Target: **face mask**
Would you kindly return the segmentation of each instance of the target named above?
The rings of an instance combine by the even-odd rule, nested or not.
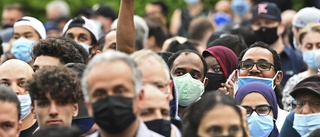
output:
[[[271,28],[261,27],[259,30],[255,31],[254,32],[255,36],[257,41],[261,41],[269,45],[275,43],[278,39],[279,38],[277,34],[277,27]]]
[[[248,3],[243,0],[234,0],[232,3],[231,7],[234,13],[235,14],[239,16],[243,16],[247,13],[248,13],[250,5],[249,7],[249,3]]]
[[[297,43],[296,39],[294,37],[293,41],[293,45],[296,50],[301,52],[301,50],[298,44]]]
[[[132,98],[121,97],[111,96],[106,97],[106,98],[99,100],[92,104],[92,105],[94,112],[94,118],[99,127],[106,132],[110,134],[118,134],[122,132],[126,129],[133,123],[136,118],[135,114],[133,112],[133,107],[132,109],[133,103]]]
[[[219,12],[215,14],[214,17],[214,22],[219,26],[220,26],[230,21],[231,19],[230,15],[227,14],[222,12]]]
[[[264,83],[274,89],[275,88],[274,81],[274,80],[278,74],[278,71],[275,76],[272,78],[264,78],[251,76],[247,76],[241,77],[239,75],[238,82],[238,89],[244,85],[251,82],[259,82]]]
[[[21,112],[20,119],[22,120],[29,115],[31,111],[31,106],[30,108],[31,103],[31,99],[29,94],[24,94],[26,95],[18,95],[18,98],[20,102]]]
[[[225,81],[224,75],[223,74],[207,73],[206,77],[207,77],[209,81],[208,82],[208,83],[205,88],[206,93],[208,91],[212,91],[217,90],[220,86],[221,88],[221,83],[224,83]]]
[[[178,90],[179,101],[179,105],[183,106],[187,106],[191,103],[196,101],[203,93],[204,91],[204,87],[203,83],[198,80],[194,79],[189,73],[185,73],[187,74],[177,77],[175,77],[173,78]]]
[[[83,118],[73,119],[72,121],[72,125],[76,126],[81,130],[82,134],[87,133],[92,127],[95,123],[94,119],[90,117],[85,117],[87,118]]]
[[[153,120],[145,122],[144,122],[149,129],[166,137],[170,137],[171,135],[171,122],[167,120],[161,119],[155,119],[157,120]]]
[[[80,44],[87,52],[88,53],[90,54],[90,48],[92,47],[86,44],[78,42],[80,43],[77,44]]]
[[[318,69],[316,64],[315,55],[315,54],[317,50],[313,50],[309,51],[306,51],[303,55],[303,59],[306,64],[313,69],[316,70]]]
[[[198,3],[200,1],[198,0],[184,0],[186,4],[187,3],[189,5],[193,5]]]
[[[251,116],[248,117],[248,122],[250,134],[253,137],[268,137],[268,136],[274,128],[273,117],[268,115],[266,116],[260,116],[255,112],[253,112]]]
[[[12,43],[11,53],[18,59],[28,63],[28,61],[29,63],[32,59],[30,54],[33,48],[35,43],[36,43],[35,41],[31,40],[30,40],[22,37]]]
[[[320,117],[320,113],[314,113],[310,114],[294,114],[293,128],[302,136],[306,135],[306,134],[311,132],[315,130],[316,129],[320,128],[320,123],[319,125]]]

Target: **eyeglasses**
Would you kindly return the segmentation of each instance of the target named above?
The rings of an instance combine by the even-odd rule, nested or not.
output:
[[[255,109],[251,108],[253,107],[247,106],[241,106],[246,109],[246,112],[247,116],[251,116],[251,115],[253,112],[254,111],[260,116],[265,116],[269,114],[271,112],[272,108],[271,106],[267,105],[259,105],[258,107],[257,105]]]
[[[312,108],[317,109],[315,110],[320,110],[320,100],[293,100],[292,103],[292,108],[295,109],[301,109],[308,101],[308,105]]]
[[[257,68],[257,69],[261,71],[269,71],[274,64],[267,62],[258,62],[244,61],[240,61],[239,63],[241,71],[242,70],[250,70],[252,69],[255,64]]]

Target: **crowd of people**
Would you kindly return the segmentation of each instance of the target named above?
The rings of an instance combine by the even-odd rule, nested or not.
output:
[[[118,14],[109,5],[101,5],[92,9],[80,9],[74,17],[70,16],[69,4],[62,0],[53,0],[46,7],[47,22],[42,22],[27,13],[23,5],[16,3],[5,5],[3,9],[0,48],[1,60],[0,65],[0,125],[0,136],[9,137],[59,137],[63,136],[74,137],[220,137],[313,137],[320,136],[320,10],[315,7],[306,7],[296,11],[278,2],[257,2],[253,0],[220,0],[213,6],[205,5],[202,0],[185,0],[187,7],[175,10],[169,24],[168,9],[169,3],[155,1],[146,5],[144,17],[134,15],[134,4],[140,4],[132,0],[121,0]]]

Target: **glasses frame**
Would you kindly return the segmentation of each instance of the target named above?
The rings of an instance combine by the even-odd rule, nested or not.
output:
[[[253,109],[252,107],[248,106],[241,106],[247,110],[248,109],[246,108],[251,109],[251,113],[246,115],[249,116],[247,117],[251,116],[254,111],[260,116],[267,116],[271,111],[272,109],[273,111],[273,107],[268,105],[259,105],[255,107],[257,108]],[[266,114],[260,114],[256,111],[258,107],[259,108],[260,107],[268,107],[269,108],[269,112]]]
[[[320,110],[320,102],[319,100],[300,100],[298,101],[303,101],[302,105],[301,103],[302,106],[301,107],[297,107],[297,100],[293,100],[291,104],[292,108],[295,109],[302,109],[308,101],[308,104],[311,108],[315,109]],[[316,104],[315,102],[314,104],[315,101],[319,101],[318,104],[319,102],[319,107],[316,107],[315,103]]]
[[[259,62],[245,61],[239,61],[239,68],[242,70],[252,70],[252,69],[254,66],[255,64],[256,66],[259,71],[270,71],[270,70],[272,67],[273,66],[274,68],[274,64],[269,62]],[[259,68],[258,65],[259,64],[261,63],[266,63],[270,65],[270,68],[267,70],[260,70],[260,66]],[[245,62],[249,62],[253,64],[251,67],[252,68],[247,69],[243,69],[242,67],[242,63],[244,63]]]

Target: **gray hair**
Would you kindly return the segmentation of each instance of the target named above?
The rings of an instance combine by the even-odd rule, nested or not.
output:
[[[119,60],[123,61],[130,66],[130,68],[132,72],[132,79],[134,83],[135,87],[135,91],[136,95],[139,95],[141,91],[142,80],[141,82],[142,75],[135,62],[126,54],[118,51],[112,50],[108,50],[108,51],[98,54],[92,59],[86,68],[83,75],[82,80],[82,88],[85,100],[88,101],[89,101],[88,89],[87,80],[88,73],[95,67],[100,64],[105,62],[109,62]]]
[[[52,1],[46,5],[46,10],[50,10],[54,9],[58,10],[60,16],[69,17],[70,13],[70,9],[68,3],[63,0],[54,0],[56,1]]]
[[[150,57],[154,58],[156,61],[160,63],[162,67],[166,74],[167,80],[170,80],[170,73],[168,65],[166,63],[162,58],[162,57],[155,53],[151,50],[147,49],[143,49],[138,51],[137,51],[131,54],[130,57],[138,64],[143,61],[147,58]]]

